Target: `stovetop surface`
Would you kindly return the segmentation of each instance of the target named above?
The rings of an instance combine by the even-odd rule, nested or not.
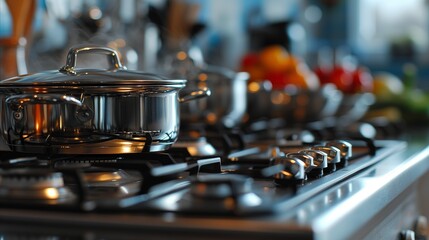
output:
[[[178,233],[178,237],[188,238],[204,236],[209,239],[219,237],[216,232],[220,231],[232,237],[258,238],[262,236],[282,237],[287,236],[298,236],[302,239],[312,238],[314,232],[325,229],[347,216],[347,210],[338,212],[338,208],[345,209],[344,204],[357,204],[354,198],[366,191],[369,197],[377,189],[387,191],[381,187],[388,184],[384,178],[404,166],[405,170],[400,174],[405,174],[407,168],[419,164],[423,173],[428,166],[420,164],[429,152],[420,146],[415,149],[404,141],[386,140],[347,139],[353,145],[353,153],[346,164],[338,163],[335,171],[315,174],[305,173],[305,179],[286,178],[287,174],[294,173],[293,168],[287,168],[275,160],[287,158],[288,153],[294,153],[327,142],[305,143],[293,141],[275,146],[264,144],[253,144],[243,149],[225,154],[205,156],[192,156],[181,148],[164,153],[146,153],[143,161],[139,155],[118,156],[114,155],[94,156],[32,156],[1,153],[2,158],[1,165],[2,182],[26,190],[25,184],[37,182],[47,195],[53,195],[54,200],[27,199],[18,193],[11,198],[4,186],[0,190],[0,232],[5,236],[14,236],[22,231],[31,235],[79,237],[89,233],[99,238],[119,237],[120,232],[126,231],[130,239],[143,236],[160,237],[170,231]],[[29,228],[24,231],[20,227],[23,223],[37,223],[44,227]],[[332,218],[332,211],[339,216],[320,228],[320,221]],[[51,182],[60,186],[57,191],[47,190],[45,185]],[[19,172],[31,172],[28,176],[19,181]],[[62,182],[54,175],[59,172],[63,177]],[[68,230],[60,229],[53,226],[67,226]],[[59,198],[57,193],[67,192]],[[40,198],[37,194],[29,196]],[[286,172],[278,178],[280,172]]]
[[[297,144],[280,145],[263,149],[256,147],[235,151],[225,156],[212,156],[194,157],[190,155],[180,156],[183,152],[174,149],[168,153],[148,153],[123,155],[29,156],[23,154],[17,156],[13,153],[3,153],[0,188],[0,204],[8,207],[29,208],[39,207],[48,209],[68,209],[86,211],[118,210],[123,211],[130,209],[144,211],[188,212],[205,214],[248,215],[275,211],[273,205],[304,195],[312,195],[331,186],[381,160],[393,152],[404,147],[404,143],[380,141],[379,142],[354,140],[352,155],[333,165],[329,170],[326,158],[325,166],[317,165],[316,160],[306,163],[313,166],[306,166],[298,158],[289,158],[287,154],[297,153],[310,148],[315,144]],[[169,199],[169,205],[158,203],[170,198],[181,199],[174,203]]]

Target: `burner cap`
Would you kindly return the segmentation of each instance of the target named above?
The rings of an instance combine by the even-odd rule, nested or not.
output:
[[[63,187],[64,183],[62,173],[58,172],[54,172],[49,170],[43,169],[13,169],[0,173],[0,187],[6,188],[33,189],[44,188],[48,188],[52,187],[54,188]]]
[[[191,191],[192,195],[202,198],[214,198],[218,199],[221,198],[234,197],[245,194],[251,192],[252,179],[248,177],[240,175],[229,174],[225,175],[213,174],[209,174],[207,175],[197,176],[196,180],[192,186]]]

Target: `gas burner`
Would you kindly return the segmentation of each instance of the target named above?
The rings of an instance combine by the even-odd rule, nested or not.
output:
[[[123,198],[128,196],[132,196],[140,191],[143,179],[140,173],[137,171],[117,169],[95,168],[91,168],[84,171],[82,175],[87,187],[88,194],[88,198],[99,198],[103,197],[110,198]]]
[[[14,170],[9,170],[1,173],[1,181],[0,183],[2,187],[11,188],[32,188],[34,189],[52,187],[60,187],[64,186],[62,175],[60,172],[53,172],[48,170],[36,169],[32,170],[26,169],[12,169]]]
[[[179,209],[184,212],[201,213],[207,214],[208,213],[218,215],[239,215],[263,213],[270,212],[269,201],[265,199],[253,191],[253,179],[245,176],[233,174],[207,174],[196,177],[192,183],[189,191],[178,202]]]
[[[25,201],[30,206],[35,200],[39,203],[45,203],[59,205],[76,203],[78,194],[85,194],[85,199],[90,200],[106,198],[118,199],[134,195],[139,192],[141,187],[142,177],[140,173],[136,171],[127,171],[120,169],[97,168],[95,167],[86,169],[76,170],[76,169],[60,171],[56,171],[49,169],[14,169],[6,170],[0,173],[0,201],[7,201],[13,199],[20,201]],[[80,191],[84,188],[84,193]]]
[[[244,176],[238,175],[217,175],[212,174],[206,175],[198,176],[191,188],[192,195],[198,198],[209,199],[223,199],[231,197],[235,197],[249,193],[251,190],[251,186],[252,182],[251,179]]]
[[[65,186],[62,172],[56,172],[46,169],[10,169],[12,170],[7,170],[0,173],[0,201],[8,201],[12,200],[25,201],[37,201],[49,203],[62,202],[74,199],[75,197],[72,193],[69,188]]]

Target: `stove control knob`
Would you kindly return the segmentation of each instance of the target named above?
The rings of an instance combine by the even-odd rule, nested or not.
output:
[[[314,160],[313,157],[307,154],[303,153],[293,152],[294,153],[290,153],[286,154],[286,157],[295,158],[299,159],[300,160],[304,163],[304,168],[305,172],[309,172],[315,168],[317,166],[314,164]]]
[[[333,146],[338,148],[341,152],[341,157],[344,158],[350,158],[352,155],[352,144],[346,141],[342,140],[333,140],[335,141],[330,141],[325,144],[325,146]]]
[[[310,149],[317,150],[327,153],[327,157],[328,163],[339,163],[341,160],[341,152],[337,147],[331,146],[314,146]]]
[[[317,178],[323,176],[323,169],[328,167],[327,158],[327,154],[324,152],[318,150],[310,149],[305,149],[300,151],[299,152],[299,153],[303,153],[311,156],[312,158],[313,156],[314,163],[316,166],[314,169],[307,174],[310,177],[315,177]]]
[[[280,171],[275,174],[274,173],[273,179],[274,177],[274,182],[279,185],[286,185],[286,186],[290,184],[296,185],[297,184],[301,184],[304,182],[305,178],[304,162],[303,162],[297,158],[287,157],[280,157],[274,159],[273,165],[279,165],[283,166],[283,170]]]
[[[339,149],[341,153],[341,163],[339,163],[339,165],[346,166],[349,158],[352,157],[352,144],[346,141],[342,140],[333,140],[335,141],[330,141],[325,144],[325,146],[331,146],[335,147]]]
[[[310,149],[318,150],[323,152],[327,154],[327,158],[328,166],[327,172],[334,172],[336,169],[336,164],[341,162],[341,152],[337,147],[331,146],[314,146]]]

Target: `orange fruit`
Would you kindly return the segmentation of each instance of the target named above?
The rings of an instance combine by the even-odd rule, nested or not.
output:
[[[285,71],[288,67],[289,63],[289,54],[285,48],[279,45],[273,45],[265,48],[260,52],[259,56],[260,64],[268,71],[277,72],[281,71]]]
[[[296,69],[300,67],[300,64],[301,66],[303,62],[299,59],[296,57],[292,55],[290,55],[288,59],[288,60],[286,68],[289,70]]]
[[[287,84],[293,85],[299,88],[307,89],[308,87],[308,85],[306,81],[305,76],[301,73],[297,71],[296,71],[289,74],[287,75],[286,80]]]

